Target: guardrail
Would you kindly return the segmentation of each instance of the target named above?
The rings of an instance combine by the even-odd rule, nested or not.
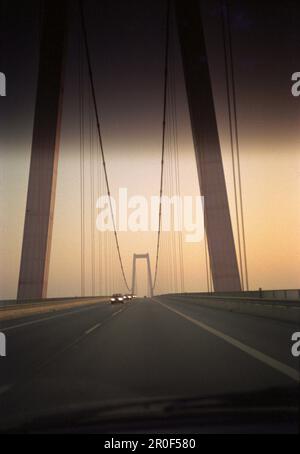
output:
[[[0,321],[21,318],[37,314],[70,309],[77,307],[92,305],[99,303],[105,303],[109,301],[109,297],[86,297],[80,298],[49,299],[21,302],[12,301],[6,302],[2,301],[0,307]]]
[[[263,299],[259,298],[255,298],[232,296],[217,296],[210,294],[203,295],[202,293],[196,294],[186,294],[173,294],[161,295],[160,298],[166,299],[172,301],[177,301],[199,305],[210,308],[251,315],[293,323],[300,325],[300,300],[282,300],[267,298]]]
[[[36,307],[41,305],[50,304],[62,304],[71,302],[82,301],[93,300],[97,300],[105,298],[107,299],[110,297],[96,296],[98,297],[90,296],[91,297],[75,297],[53,298],[42,299],[26,300],[4,300],[0,301],[0,311],[6,309],[10,308],[31,307]]]
[[[300,300],[300,289],[290,289],[268,290],[259,289],[251,291],[231,292],[210,292],[212,293],[204,292],[194,292],[184,293],[181,295],[209,296],[218,297],[228,297],[251,298],[267,299],[284,300]]]

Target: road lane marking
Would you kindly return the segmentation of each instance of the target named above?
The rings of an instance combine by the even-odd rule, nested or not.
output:
[[[102,323],[100,323],[96,325],[90,329],[85,332],[86,335],[88,335],[95,331],[97,329],[101,327],[102,325]]]
[[[114,316],[126,310],[126,307],[114,313],[103,320],[103,322],[97,324],[80,336],[60,350],[56,351],[53,355],[44,362],[39,364],[36,368],[34,372],[36,375],[38,374],[49,365],[54,362],[57,358],[66,352],[78,345],[81,341],[85,340],[88,336],[106,323],[113,320]],[[0,395],[8,393],[10,391],[20,384],[24,385],[24,377],[22,382],[16,382],[10,385],[0,387]],[[27,382],[28,383],[32,381],[32,376]],[[56,316],[50,318],[57,318]],[[12,329],[16,327],[9,327]],[[25,387],[26,385],[26,378],[25,380]],[[69,315],[68,313],[63,315]],[[44,322],[44,319],[40,320]],[[83,310],[79,311],[82,312]]]
[[[47,360],[43,363],[41,363],[38,368],[37,366],[36,372],[37,372],[43,369],[53,362],[55,359],[76,346],[82,341],[86,339],[89,335],[106,322],[108,322],[113,319],[114,313],[106,318],[100,323],[96,325],[90,329],[60,350],[53,354],[52,357]]]
[[[91,334],[93,332],[99,328],[103,325],[103,323],[99,323],[84,333],[87,335]],[[126,309],[122,309],[118,311],[113,313],[110,317],[107,317],[109,318],[105,320],[109,320],[113,318],[125,310]]]
[[[285,364],[241,342],[236,339],[221,332],[173,308],[172,308],[156,299],[152,299],[156,302],[170,311],[175,313],[190,322],[210,333],[232,345],[252,357],[256,359],[287,376],[300,384],[300,372],[293,368],[288,366]]]
[[[113,314],[112,317],[114,317],[118,315],[119,313],[123,312],[124,309],[122,309],[118,311]]]
[[[55,319],[64,317],[84,312],[98,308],[99,310],[99,306],[94,305],[91,307],[78,310],[74,310],[70,309],[69,312],[48,317],[44,317],[39,319],[26,322],[19,324],[7,327],[8,328],[1,328],[1,331],[4,333],[8,331],[40,323],[45,321],[49,321]]]

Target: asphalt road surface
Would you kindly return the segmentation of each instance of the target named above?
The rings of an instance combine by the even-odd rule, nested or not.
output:
[[[18,414],[37,414],[84,403],[121,401],[125,399],[138,399],[180,396],[201,396],[253,391],[280,387],[291,388],[299,384],[299,359],[294,358],[291,353],[292,342],[291,337],[298,327],[292,324],[201,307],[193,302],[175,301],[165,299],[139,299],[123,305],[101,304],[49,314],[38,315],[12,321],[0,322],[0,331],[7,336],[7,358],[0,358],[0,421]]]

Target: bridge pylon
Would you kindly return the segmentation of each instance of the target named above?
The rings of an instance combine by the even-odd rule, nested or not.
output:
[[[142,259],[146,260],[147,264],[148,287],[150,295],[150,297],[154,297],[153,285],[151,269],[150,262],[150,258],[149,253],[145,254],[134,254],[133,257],[132,278],[132,294],[135,294],[136,282],[136,261],[140,259]]]
[[[204,200],[204,214],[214,291],[241,291],[241,285],[231,220],[219,137],[208,58],[202,19],[201,2],[197,0],[174,0],[185,80],[196,158],[200,190]]]
[[[65,50],[67,19],[67,0],[45,0],[44,5],[44,14],[41,40],[37,91],[32,144],[31,157],[23,239],[17,298],[20,300],[46,298],[47,292],[55,200],[62,108]]]

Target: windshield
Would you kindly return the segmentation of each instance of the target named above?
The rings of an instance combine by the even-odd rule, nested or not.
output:
[[[299,139],[300,77],[299,48],[300,5],[290,0],[271,6],[254,1],[142,0],[35,1],[23,5],[13,0],[1,2],[0,108],[1,212],[0,246],[0,432],[35,430],[78,430],[91,424],[91,431],[118,430],[125,424],[127,430],[149,431],[150,419],[154,430],[219,432],[230,425],[233,431],[297,431],[300,374],[299,187]]]

